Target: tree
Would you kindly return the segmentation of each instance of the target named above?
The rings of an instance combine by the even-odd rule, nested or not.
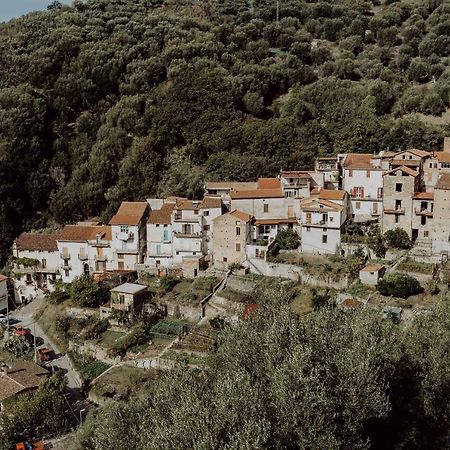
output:
[[[391,295],[398,297],[406,298],[412,295],[419,294],[422,290],[421,286],[417,279],[412,277],[408,275],[400,274],[390,274],[380,280],[377,284],[377,289],[381,294],[386,296]]]
[[[389,230],[384,233],[384,238],[388,246],[392,248],[403,249],[409,249],[412,244],[410,239],[406,231],[401,228],[394,228],[396,229]]]
[[[297,249],[300,243],[300,239],[299,238],[298,233],[293,230],[289,229],[284,229],[279,231],[276,237],[276,241],[278,245],[280,250],[292,250]]]
[[[107,287],[104,283],[95,281],[93,276],[84,274],[78,277],[71,283],[68,290],[69,290],[70,299],[76,304],[83,307],[97,307],[107,302],[109,298],[109,291]]]
[[[367,244],[369,248],[374,252],[377,258],[382,258],[385,256],[386,250],[383,237],[381,233],[380,229],[378,225],[372,225],[369,229],[367,235]]]

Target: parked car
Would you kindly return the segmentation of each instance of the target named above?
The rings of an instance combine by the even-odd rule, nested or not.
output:
[[[30,329],[25,328],[19,325],[15,325],[15,326],[10,327],[10,331],[19,336],[26,336],[31,334],[31,333]]]
[[[14,325],[20,322],[19,320],[13,317],[9,316],[9,318],[8,318],[4,315],[0,315],[0,325],[2,325],[4,327]]]
[[[50,361],[55,357],[54,351],[51,349],[45,347],[37,350],[41,362]]]

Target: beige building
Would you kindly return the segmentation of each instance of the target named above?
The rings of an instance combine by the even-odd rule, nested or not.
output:
[[[410,238],[414,238],[412,234],[413,200],[414,193],[419,191],[419,172],[406,166],[401,166],[383,174],[383,205],[382,228],[383,233],[390,229],[401,228],[405,230]]]
[[[434,207],[434,192],[415,192],[413,198],[412,228],[412,240],[417,243],[425,243],[426,241],[428,248],[431,244],[431,240],[433,227]]]
[[[434,254],[450,254],[450,174],[444,172],[440,177],[435,187],[434,194],[433,229],[432,227],[432,249]]]
[[[373,264],[375,265],[368,265],[361,269],[359,273],[359,278],[362,283],[369,285],[376,285],[380,279],[384,276],[385,270],[385,266],[381,265]]]
[[[252,225],[251,227],[252,216],[244,212],[238,210],[234,210],[214,219],[214,229],[215,231],[213,244],[214,266],[218,269],[225,269],[231,264],[242,264],[246,259],[246,247],[251,239]]]

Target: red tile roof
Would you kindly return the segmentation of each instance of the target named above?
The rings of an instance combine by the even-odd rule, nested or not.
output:
[[[15,245],[17,250],[28,251],[49,251],[47,252],[57,251],[57,240],[60,235],[54,234],[25,233],[22,233],[15,241]]]
[[[450,173],[445,173],[441,174],[437,183],[435,187],[435,189],[442,190],[450,190]]]
[[[344,210],[344,207],[341,205],[331,201],[314,198],[307,198],[301,201],[301,209],[307,211],[324,211],[330,210],[340,211],[340,212]],[[324,205],[327,208],[323,208]]]
[[[210,196],[205,196],[203,200],[181,200],[176,203],[175,209],[180,210],[195,210],[206,209],[221,208],[222,204],[222,201],[220,197]]]
[[[333,190],[322,189],[319,193],[319,197],[320,199],[333,200],[341,200],[345,199],[346,191],[342,190]]]
[[[434,152],[433,155],[433,157],[437,159],[439,162],[443,162],[450,163],[450,153],[448,152]]]
[[[223,190],[250,190],[257,189],[257,182],[243,182],[223,181],[217,182],[206,182],[206,189],[211,190],[216,190],[214,189]]]
[[[301,178],[308,179],[313,177],[309,171],[281,171],[281,176],[282,176],[286,178]]]
[[[152,210],[149,216],[148,223],[153,224],[171,224],[171,218],[172,214],[175,204],[171,203],[165,203],[160,209]]]
[[[231,191],[230,194],[231,199],[253,199],[276,198],[284,198],[283,191],[280,188],[276,189],[262,189],[243,191]]]
[[[78,242],[82,241],[95,240],[98,234],[100,235],[102,240],[111,241],[112,237],[111,226],[89,226],[71,225],[67,225],[62,231],[58,239],[60,241],[73,241]]]
[[[384,265],[374,264],[372,265],[368,265],[361,269],[360,271],[363,272],[376,272],[381,270],[384,269],[385,266]]]
[[[386,175],[393,173],[400,170],[414,177],[416,177],[420,174],[418,172],[412,169],[405,166],[401,166],[384,173],[383,176]]]
[[[234,216],[246,223],[248,223],[250,220],[251,222],[252,216],[251,215],[241,211],[234,209],[236,210],[231,211],[229,214]]]
[[[372,165],[372,154],[361,154],[351,153],[346,156],[343,165],[345,169],[362,169],[366,170],[375,168]]]
[[[261,225],[265,225],[288,224],[298,224],[298,223],[297,219],[293,218],[274,218],[272,219],[256,219],[254,224],[257,226]]]
[[[279,178],[259,178],[257,184],[257,189],[278,189],[281,187],[281,183]]]
[[[430,152],[425,151],[417,149],[407,149],[407,150],[400,152],[397,153],[397,155],[399,155],[403,153],[408,152],[420,157],[421,158],[423,158],[430,155]]]
[[[122,202],[122,203],[117,212],[110,221],[110,225],[138,225],[142,219],[149,206],[148,202]]]

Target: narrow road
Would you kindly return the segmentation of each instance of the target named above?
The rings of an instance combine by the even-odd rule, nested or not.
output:
[[[10,311],[10,315],[21,321],[21,325],[29,329],[44,341],[38,348],[45,347],[51,347],[54,351],[56,355],[56,359],[52,360],[48,365],[62,370],[67,380],[67,385],[66,398],[71,409],[78,422],[80,418],[80,411],[88,407],[88,403],[82,394],[80,380],[78,375],[75,371],[68,359],[67,355],[61,353],[58,347],[45,333],[41,326],[33,317],[45,306],[45,299],[41,296],[39,296],[30,303],[14,311]]]

